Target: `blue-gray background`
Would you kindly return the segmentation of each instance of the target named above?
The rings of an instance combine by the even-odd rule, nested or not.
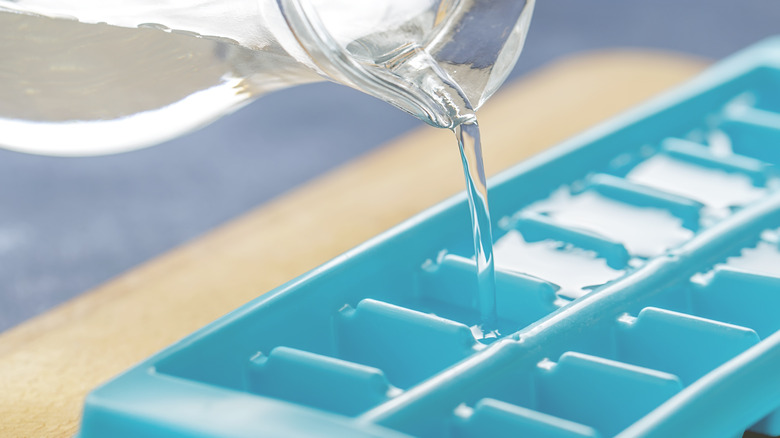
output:
[[[417,126],[421,123],[385,104],[345,88],[323,83],[286,90],[263,98],[204,129],[153,148],[113,156],[71,159],[34,156],[0,150],[0,331],[98,285],[132,267],[201,234]],[[635,47],[665,49],[716,59],[721,58],[765,37],[780,32],[780,0],[539,0],[524,53],[512,75],[516,77],[564,55],[593,49]]]

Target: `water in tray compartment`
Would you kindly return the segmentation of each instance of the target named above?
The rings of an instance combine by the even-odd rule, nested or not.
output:
[[[570,298],[577,298],[588,292],[590,288],[604,284],[623,275],[624,271],[612,268],[607,265],[606,259],[598,257],[595,252],[573,247],[554,240],[545,240],[537,242],[527,242],[517,230],[511,230],[501,238],[497,240],[494,246],[494,253],[496,257],[497,268],[531,275],[555,284],[560,287],[558,294]]]
[[[643,257],[655,256],[691,238],[694,232],[683,227],[681,219],[672,215],[668,210],[657,208],[639,207],[611,199],[591,190],[585,191],[573,196],[566,187],[557,190],[548,198],[532,205],[527,209],[550,216],[555,222],[562,225],[586,230],[623,244],[631,255]]]
[[[762,197],[766,193],[765,189],[754,186],[747,175],[727,172],[723,170],[700,166],[670,157],[664,154],[657,154],[638,165],[628,173],[627,179],[633,182],[644,185],[701,202],[711,209],[717,211],[722,211],[734,206],[745,205]]]

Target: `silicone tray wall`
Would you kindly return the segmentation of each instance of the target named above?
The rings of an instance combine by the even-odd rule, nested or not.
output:
[[[734,437],[748,429],[780,436],[780,193],[774,171],[780,160],[780,40],[769,40],[736,55],[685,86],[515,167],[491,181],[491,207],[496,235],[498,340],[481,340],[469,217],[463,196],[448,201],[225,316],[92,392],[85,402],[80,437],[420,436],[425,437],[531,436],[538,437],[681,436]]]

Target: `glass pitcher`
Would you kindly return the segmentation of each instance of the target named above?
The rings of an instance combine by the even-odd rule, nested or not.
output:
[[[84,155],[112,153],[155,144],[204,125],[270,91],[319,80],[331,80],[376,96],[432,125],[452,128],[460,123],[487,100],[507,77],[522,49],[535,0],[132,0],[0,0],[0,146],[21,151],[57,155]]]

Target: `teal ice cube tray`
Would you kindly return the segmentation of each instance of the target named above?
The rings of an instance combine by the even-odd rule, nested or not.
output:
[[[735,437],[747,430],[780,436],[780,179],[775,172],[780,159],[780,39],[771,39],[739,53],[683,86],[515,167],[492,180],[490,192],[496,242],[498,327],[502,337],[487,343],[476,333],[479,319],[469,217],[464,195],[453,198],[223,317],[93,391],[86,399],[79,437],[268,437],[272,436],[567,437]]]

